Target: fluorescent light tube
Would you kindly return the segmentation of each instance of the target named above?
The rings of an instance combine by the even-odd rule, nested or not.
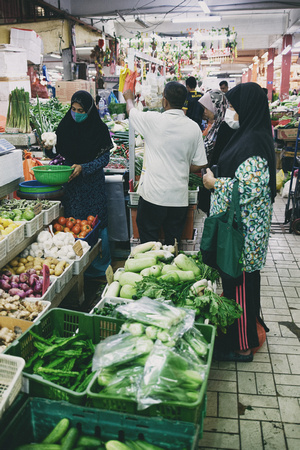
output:
[[[135,19],[135,23],[136,23],[143,27],[144,28],[149,28],[149,24],[148,26],[142,19],[138,18]]]
[[[84,50],[82,51],[88,50],[92,50],[95,48],[93,47],[76,47],[76,51],[79,51]]]
[[[221,16],[195,16],[197,17],[193,17],[185,18],[187,17],[182,18],[178,17],[179,18],[173,18],[172,21],[174,23],[192,23],[211,22],[217,22],[221,21]]]
[[[198,1],[199,6],[201,7],[204,12],[204,13],[209,14],[210,14],[211,11],[210,10],[205,1]]]
[[[50,57],[61,59],[61,55],[53,53],[50,53],[49,56],[52,56]]]

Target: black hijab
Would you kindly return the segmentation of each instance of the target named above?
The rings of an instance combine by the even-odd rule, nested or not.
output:
[[[240,127],[236,131],[227,144],[221,153],[218,164],[220,177],[234,177],[236,171],[240,164],[250,157],[255,156],[259,156],[267,160],[270,174],[270,185],[272,200],[273,202],[276,195],[276,173],[275,154],[267,96],[259,85],[252,82],[240,84],[229,91],[226,95],[229,102],[238,114]]]
[[[76,102],[80,104],[84,110],[88,115],[87,119],[80,123],[75,122],[71,114],[71,108],[60,122],[56,131],[57,137],[57,144],[56,146],[57,152],[65,158],[69,164],[80,164],[92,161],[97,157],[110,150],[113,146],[107,126],[102,122],[92,97],[87,91],[78,91],[72,96],[71,105]]]

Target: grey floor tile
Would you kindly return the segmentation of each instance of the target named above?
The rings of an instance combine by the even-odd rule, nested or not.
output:
[[[204,431],[212,431],[226,433],[234,433],[238,434],[239,432],[239,426],[238,421],[237,419],[223,418],[217,417],[219,418],[214,418],[206,417],[204,423]]]
[[[287,358],[291,369],[291,373],[294,374],[299,374],[300,376],[300,355],[287,355]]]
[[[240,424],[241,446],[241,450],[259,450],[263,448],[263,444],[262,435],[261,425],[259,421],[252,421],[240,420]]]
[[[224,433],[208,432],[204,432],[203,437],[199,444],[199,449],[203,448],[204,449],[223,449],[240,450],[240,439],[238,434]]]
[[[255,394],[257,393],[256,382],[255,373],[253,372],[240,372],[240,371],[237,373],[238,377],[238,391],[239,393],[248,394]]]
[[[255,375],[256,377],[257,393],[261,395],[276,395],[276,389],[274,381],[274,378],[272,373],[256,373]]]
[[[284,434],[283,426],[281,422],[275,423],[277,422],[262,422],[262,432],[263,436],[264,448],[276,450],[282,450],[286,449],[285,439]]]
[[[287,374],[291,374],[291,371],[287,355],[281,354],[271,354],[271,360],[274,373]]]
[[[219,396],[219,412],[218,410],[219,417],[236,418],[238,418],[238,405],[237,396],[236,394],[228,393],[220,393]]]
[[[294,424],[284,423],[284,428],[285,434],[287,438],[300,439],[300,425],[296,424]]]
[[[206,413],[208,418],[208,416],[213,417],[217,417],[218,413],[218,394],[217,392],[207,391],[207,404]]]
[[[297,398],[285,397],[278,397],[278,400],[280,412],[282,420],[282,422],[289,423],[293,423],[300,424],[300,408],[299,401]]]

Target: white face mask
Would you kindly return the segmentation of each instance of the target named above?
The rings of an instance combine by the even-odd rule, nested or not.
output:
[[[234,110],[228,109],[227,109],[224,117],[224,121],[227,123],[230,128],[234,129],[238,129],[240,125],[239,126],[239,121],[234,120],[234,117],[236,113]]]

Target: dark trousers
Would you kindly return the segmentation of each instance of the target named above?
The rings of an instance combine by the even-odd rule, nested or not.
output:
[[[234,299],[243,309],[243,313],[240,319],[236,320],[227,330],[226,334],[221,333],[218,329],[218,337],[216,340],[216,349],[223,352],[238,350],[245,350],[257,347],[259,344],[258,340],[256,319],[268,330],[260,317],[260,312],[261,308],[260,301],[260,271],[255,271],[250,273],[244,272],[240,284],[236,285],[232,279],[222,279],[223,291],[223,295],[228,298]]]
[[[165,239],[165,245],[174,245],[175,239],[176,238],[179,244],[185,224],[188,208],[189,207],[168,207],[156,205],[149,202],[140,197],[137,212],[137,219],[136,219],[140,237],[141,243],[144,243],[150,241],[160,241],[160,229],[163,228]]]

